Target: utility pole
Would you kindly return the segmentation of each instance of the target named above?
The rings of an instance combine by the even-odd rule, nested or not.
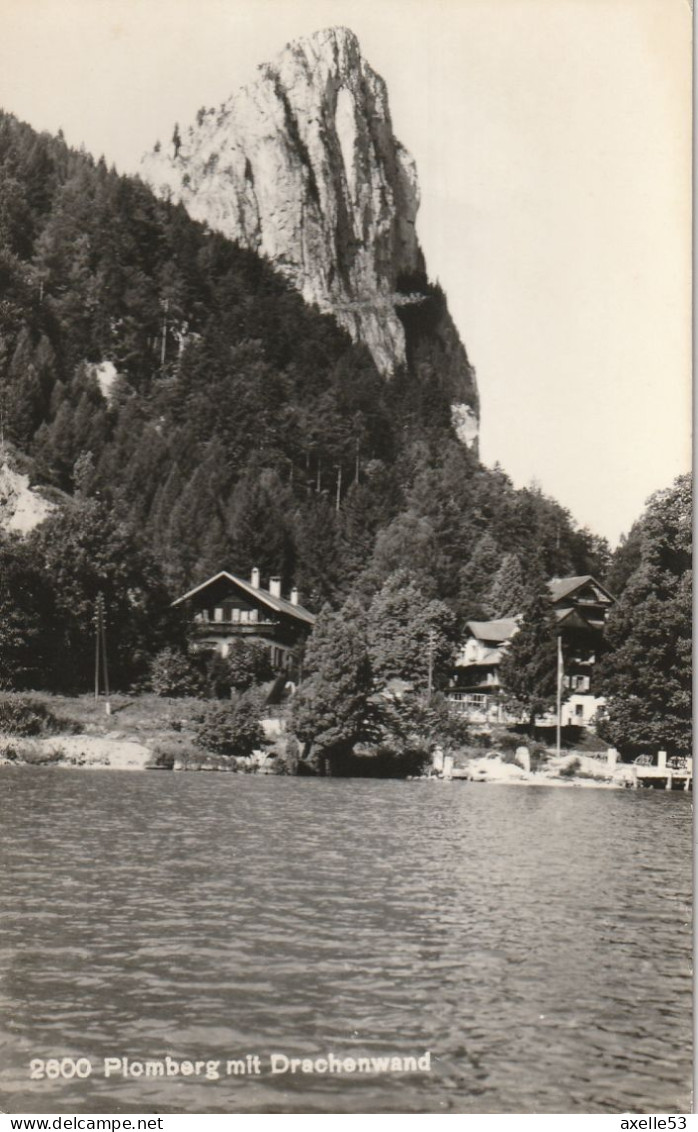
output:
[[[336,513],[339,513],[340,508],[341,496],[342,474],[342,469],[341,465],[336,466],[338,474],[337,476],[336,497],[335,507]]]
[[[557,685],[556,716],[556,753],[559,759],[561,752],[561,717],[562,695],[564,668],[562,646],[562,633],[557,633]]]
[[[100,657],[101,619],[100,613],[101,607],[100,599],[102,595],[100,593],[96,601],[94,620],[95,628],[95,699],[97,703],[99,696],[99,679]]]
[[[163,303],[163,322],[160,365],[163,367],[165,362],[167,332],[167,316],[169,308],[169,300],[165,299]]]
[[[105,709],[107,716],[111,715],[110,697],[107,660],[105,603],[103,594],[100,592],[97,596],[95,608],[95,700],[98,701],[100,690],[100,664],[102,669],[105,698]]]
[[[427,701],[430,701],[433,693],[433,679],[434,653],[436,641],[436,633],[432,628],[428,634],[427,648],[428,662],[428,673],[427,696]]]

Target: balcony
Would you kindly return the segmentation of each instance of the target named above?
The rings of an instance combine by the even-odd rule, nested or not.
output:
[[[463,716],[474,723],[499,723],[505,721],[505,712],[501,705],[495,697],[479,693],[451,692],[447,694],[450,709],[456,714]]]
[[[195,625],[197,632],[234,634],[257,631],[261,629],[276,629],[280,623],[275,620],[252,621],[244,622],[220,621],[212,621],[196,620]]]

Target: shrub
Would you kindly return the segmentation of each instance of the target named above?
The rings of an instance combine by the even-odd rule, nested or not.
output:
[[[537,741],[529,741],[527,744],[530,754],[531,770],[535,771],[546,765],[551,755],[545,745]]]
[[[385,746],[400,750],[412,747],[428,749],[438,744],[446,748],[461,748],[469,742],[470,734],[467,720],[452,711],[444,695],[436,693],[427,704],[414,695],[406,695],[400,700],[388,700],[378,706],[379,737]]]
[[[493,745],[499,750],[504,753],[510,752],[514,754],[519,746],[526,745],[530,751],[532,744],[528,739],[520,734],[509,731],[504,731],[493,738]]]
[[[497,752],[503,764],[517,764],[516,753],[514,750],[509,747],[505,747]]]
[[[202,677],[196,662],[182,651],[170,648],[165,648],[156,654],[151,663],[148,681],[151,690],[159,696],[180,697],[201,695],[203,688]]]
[[[337,776],[383,778],[404,778],[422,776],[432,761],[429,747],[416,743],[399,747],[388,743],[381,743],[372,748],[368,748],[362,751],[349,752],[334,756],[331,760],[332,774]]]
[[[264,738],[260,724],[261,704],[259,695],[255,693],[245,693],[232,702],[209,705],[204,711],[195,729],[197,741],[204,749],[228,756],[244,757],[251,754],[253,750],[263,744]]]
[[[580,759],[574,756],[559,772],[559,777],[570,778],[577,776],[581,766]]]
[[[29,737],[41,735],[70,732],[75,733],[81,730],[80,725],[73,721],[60,719],[42,702],[10,694],[0,699],[0,731],[14,735]]]
[[[157,747],[153,751],[152,755],[148,763],[148,767],[159,769],[165,769],[169,770],[173,769],[176,756],[175,750],[171,748]]]
[[[19,760],[24,764],[37,766],[54,764],[62,762],[65,758],[65,751],[59,746],[50,749],[26,747],[19,752]]]
[[[209,694],[216,698],[228,698],[232,691],[245,691],[254,685],[263,683],[273,678],[274,672],[271,666],[268,648],[258,642],[249,642],[242,640],[235,640],[230,646],[228,656],[224,658],[218,653],[212,653],[205,668]]]
[[[549,759],[549,753],[545,750],[542,751],[532,750],[530,763],[532,771],[537,771],[546,765]]]

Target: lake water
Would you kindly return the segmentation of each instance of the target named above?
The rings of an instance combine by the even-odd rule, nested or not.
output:
[[[691,1069],[691,797],[679,793],[506,787],[462,783],[292,779],[213,774],[142,773],[6,767],[2,769],[1,1072],[5,1112],[333,1112],[688,1112]],[[271,1053],[300,1058],[421,1057],[430,1051],[430,1070],[332,1075],[268,1073]],[[166,1058],[221,1061],[220,1077],[104,1077],[103,1059],[162,1060]],[[88,1058],[90,1077],[30,1081],[30,1058]],[[260,1074],[225,1076],[225,1062],[258,1055]]]

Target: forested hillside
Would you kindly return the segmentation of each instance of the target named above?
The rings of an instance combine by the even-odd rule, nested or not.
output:
[[[355,346],[330,318],[312,309],[263,261],[190,219],[182,208],[157,200],[139,180],[119,176],[105,164],[2,113],[0,117],[0,404],[5,454],[28,456],[33,480],[66,492],[64,511],[46,521],[23,547],[5,536],[3,600],[9,601],[7,578],[22,576],[19,560],[36,575],[35,586],[16,586],[11,606],[40,621],[35,601],[65,609],[70,569],[84,551],[84,595],[111,588],[114,602],[143,589],[141,647],[149,648],[148,596],[157,591],[159,611],[185,588],[220,569],[282,575],[284,588],[297,584],[310,608],[341,604],[352,591],[366,602],[399,569],[407,569],[428,596],[446,601],[457,618],[501,614],[511,592],[543,574],[604,574],[609,554],[604,543],[576,525],[566,511],[535,488],[516,491],[502,469],[485,469],[452,432],[448,391],[448,352],[434,327],[443,324],[443,295],[425,279],[405,279],[405,290],[420,289],[425,301],[404,309],[409,363],[391,379],[380,377],[366,349]],[[93,568],[86,544],[111,547],[101,570]],[[160,628],[151,646],[162,647]]]
[[[610,614],[607,631],[607,653],[600,675],[608,700],[601,728],[603,734],[622,749],[636,753],[653,752],[663,748],[689,757],[692,749],[692,487],[690,474],[679,476],[672,486],[652,495],[645,510],[618,549],[608,579],[619,599]]]

